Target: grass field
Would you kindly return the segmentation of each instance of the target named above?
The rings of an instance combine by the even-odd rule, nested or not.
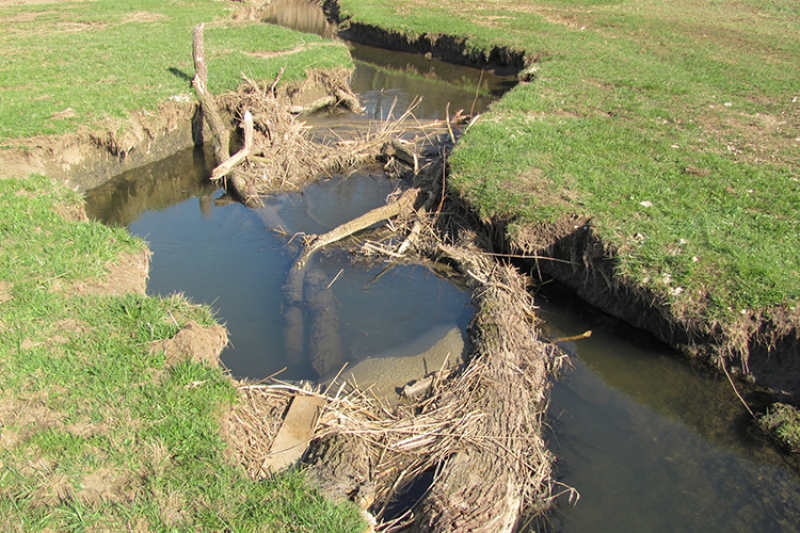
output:
[[[467,37],[467,47],[486,50],[495,45],[525,51],[536,69],[536,78],[513,89],[463,139],[452,157],[453,186],[487,218],[511,222],[512,237],[571,218],[589,219],[592,229],[615,259],[618,279],[649,289],[669,304],[676,319],[720,327],[731,340],[744,326],[780,314],[790,314],[796,327],[800,285],[800,6],[789,0],[695,2],[542,0],[476,2],[453,0],[443,2],[342,0],[342,13],[355,21],[413,34],[444,33]]]
[[[159,104],[170,99],[193,98],[190,83],[193,74],[191,32],[194,25],[205,21],[210,90],[215,93],[236,89],[242,73],[254,79],[273,79],[281,67],[286,67],[284,82],[299,81],[308,69],[353,66],[346,47],[285,29],[246,21],[233,22],[232,15],[242,4],[208,0],[189,2],[150,0],[119,2],[104,0],[74,2],[58,0],[52,2],[0,3],[0,145],[9,144],[11,139],[36,135],[57,135],[72,131],[81,126],[90,126],[107,117],[124,118],[132,111],[155,110]],[[297,52],[276,57],[264,57],[259,52],[273,53],[289,50]]]
[[[239,398],[233,383],[219,368],[197,362],[168,360],[163,351],[151,348],[153,342],[171,337],[190,320],[209,327],[216,322],[211,312],[178,296],[162,299],[143,297],[144,271],[130,273],[136,284],[110,285],[111,272],[145,255],[145,244],[124,231],[83,220],[80,196],[42,176],[0,180],[0,491],[0,531],[183,531],[358,532],[364,523],[356,507],[325,502],[297,473],[254,483],[233,459],[220,426]],[[236,88],[244,74],[257,79],[271,79],[285,66],[284,82],[301,80],[308,69],[352,65],[345,47],[278,28],[231,19],[240,4],[214,1],[64,1],[0,2],[0,147],[23,145],[33,136],[57,136],[83,128],[101,128],[108,117],[122,124],[130,112],[156,109],[164,100],[191,98],[191,28],[205,21],[211,89],[217,93]],[[278,57],[268,53],[293,51]]]

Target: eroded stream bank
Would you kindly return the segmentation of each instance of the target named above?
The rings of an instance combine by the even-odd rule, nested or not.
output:
[[[728,385],[675,359],[668,349],[573,301],[563,310],[545,308],[546,325],[556,325],[555,337],[575,335],[592,328],[594,335],[569,347],[578,368],[555,386],[550,411],[553,449],[559,457],[559,479],[582,493],[577,507],[561,499],[555,524],[560,531],[633,530],[719,530],[721,524],[734,531],[793,531],[797,519],[800,485],[785,457],[746,430],[741,409]],[[352,180],[323,182],[300,196],[288,195],[261,216],[238,205],[216,206],[213,201],[217,193],[202,180],[208,172],[201,152],[188,152],[141,171],[145,178],[128,177],[131,181],[116,192],[129,207],[151,193],[137,194],[150,187],[176,195],[172,201],[164,197],[149,205],[144,200],[118,221],[149,240],[155,253],[150,286],[153,292],[184,291],[197,300],[214,305],[232,330],[234,347],[222,357],[235,374],[261,378],[287,365],[297,379],[314,379],[319,376],[308,354],[292,369],[279,345],[287,338],[280,309],[285,275],[278,274],[295,256],[283,248],[287,238],[266,230],[305,217],[313,233],[349,218],[331,198],[345,198],[355,211],[381,203],[390,185],[376,175],[363,175]],[[408,332],[432,347],[457,325],[463,327],[470,314],[464,293],[420,266],[397,269],[339,276],[330,289],[344,289],[333,303],[338,311],[344,298],[363,308],[372,324],[388,322],[393,326],[378,334],[339,318],[339,331],[362,329],[353,339],[400,348]],[[391,319],[391,306],[373,307],[351,291],[377,291],[381,282],[400,276],[396,291],[413,305],[411,310]],[[326,274],[326,286],[350,262],[347,256],[337,268],[337,252],[322,261],[334,260]],[[161,176],[181,174],[190,167],[197,173],[178,185],[167,185]],[[209,266],[210,273],[188,275],[188,266]],[[416,329],[408,319],[417,314],[423,327]],[[386,109],[367,99],[367,108]],[[400,357],[426,349],[418,346]],[[274,359],[265,352],[275,346]],[[374,90],[377,99],[388,91]],[[418,83],[417,78],[409,78],[409,87]],[[429,315],[432,301],[438,310]],[[108,212],[125,212],[124,206]],[[238,355],[252,362],[240,363]],[[722,411],[735,415],[719,417]],[[233,329],[245,325],[239,334]]]
[[[726,380],[688,364],[665,346],[559,291],[536,297],[547,335],[554,337],[574,336],[592,329],[592,337],[565,344],[577,368],[554,384],[549,416],[553,432],[547,439],[557,458],[558,480],[577,489],[582,496],[576,506],[560,498],[555,523],[558,531],[718,531],[794,531],[800,508],[800,481],[788,458],[752,432],[748,419]],[[149,290],[154,293],[182,290],[196,300],[216,307],[232,332],[233,344],[222,358],[238,374],[261,378],[285,366],[285,356],[273,348],[284,340],[279,304],[269,302],[281,297],[284,278],[269,257],[277,254],[276,263],[289,262],[295,257],[283,249],[282,237],[266,229],[263,217],[237,204],[216,206],[212,199],[220,193],[202,179],[207,173],[200,153],[189,151],[140,171],[140,176],[120,177],[116,185],[117,205],[107,213],[128,214],[116,220],[150,241],[154,252]],[[405,323],[418,341],[433,345],[442,338],[437,332],[464,325],[471,313],[464,292],[419,266],[405,272],[394,269],[370,286],[373,291],[381,290],[380,284],[400,276],[399,293],[421,286],[408,297],[426,313],[433,302],[439,310],[419,318],[432,327],[427,334],[413,326],[414,317],[404,313],[396,325],[357,339],[399,349],[406,343]],[[310,205],[320,207],[320,217],[326,218],[325,199],[371,196],[359,190],[358,181],[376,189],[372,200],[379,203],[386,184],[366,176],[346,185],[352,192],[332,191],[337,182],[325,182],[320,189],[308,191]],[[342,276],[331,286],[349,291],[366,287],[380,271]],[[379,323],[392,309],[367,306],[361,296],[352,293],[345,299],[361,301],[368,321]],[[314,379],[316,372],[308,359],[288,369],[296,379]],[[171,193],[153,193],[148,189],[158,185]],[[183,177],[181,181],[167,180],[164,176]],[[405,353],[422,352],[424,346]],[[88,198],[99,198],[99,189]]]

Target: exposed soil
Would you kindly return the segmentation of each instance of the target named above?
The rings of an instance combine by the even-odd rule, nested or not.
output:
[[[742,315],[734,325],[726,327],[691,317],[688,312],[670,307],[661,297],[616,274],[614,252],[595,237],[589,223],[575,219],[553,227],[528,227],[519,232],[506,247],[512,254],[535,255],[538,259],[525,261],[525,266],[535,273],[557,279],[590,304],[654,335],[666,343],[693,357],[700,357],[715,367],[727,366],[736,374],[746,374],[749,383],[764,388],[786,402],[794,398],[800,390],[800,343],[797,338],[799,318],[796,311],[780,309],[757,315],[753,313]]]
[[[79,191],[91,189],[109,180],[112,176],[162,159],[178,151],[210,140],[210,132],[204,125],[196,103],[170,101],[161,105],[156,113],[135,112],[125,121],[109,119],[78,132],[61,136],[9,139],[0,150],[0,178],[25,176],[35,173],[66,181],[69,187]],[[347,87],[348,70],[310,72],[306,82],[278,85],[276,95],[281,107],[304,107],[336,92],[336,88]],[[222,107],[230,110],[224,118],[232,130],[238,122],[233,112],[240,97],[235,95],[222,95]]]
[[[223,326],[217,325],[205,327],[193,321],[188,321],[179,332],[169,339],[153,342],[150,346],[150,350],[154,352],[163,352],[166,362],[166,366],[171,367],[182,361],[190,361],[205,364],[212,367],[218,367],[220,363],[219,357],[228,342],[227,332]]]
[[[21,177],[36,173],[66,181],[69,187],[80,191],[84,191],[103,183],[115,175],[164,158],[179,150],[193,145],[192,118],[195,113],[195,105],[188,103],[168,102],[160,106],[158,113],[133,113],[127,122],[109,120],[90,129],[58,137],[40,137],[9,140],[5,145],[14,147],[0,149],[0,177]]]

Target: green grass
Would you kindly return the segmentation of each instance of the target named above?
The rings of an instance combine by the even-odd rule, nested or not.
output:
[[[790,405],[780,403],[776,403],[769,407],[765,414],[759,417],[758,422],[761,427],[766,433],[770,434],[784,446],[794,453],[800,453],[800,414],[796,408]]]
[[[795,308],[800,300],[800,173],[800,70],[800,11],[791,0],[704,3],[687,0],[677,2],[589,1],[555,0],[481,3],[456,0],[425,5],[412,0],[381,2],[342,0],[342,13],[356,21],[415,34],[438,32],[467,37],[467,45],[482,49],[499,44],[540,57],[535,81],[518,85],[466,134],[452,156],[452,185],[486,217],[510,222],[512,235],[574,216],[589,217],[593,230],[615,257],[620,278],[652,290],[670,304],[677,316],[734,330],[742,316],[758,316],[776,308]]]
[[[122,230],[86,222],[72,222],[59,215],[56,206],[81,204],[80,196],[39,176],[25,180],[0,180],[0,236],[4,244],[0,251],[0,482],[0,528],[4,531],[219,531],[354,532],[362,530],[362,521],[355,506],[329,504],[306,486],[301,474],[292,474],[254,484],[240,466],[228,461],[219,426],[220,413],[232,408],[238,397],[230,379],[219,369],[191,362],[168,365],[162,353],[150,351],[150,342],[171,337],[189,319],[208,326],[214,322],[213,313],[178,296],[160,299],[134,294],[124,296],[82,295],[69,289],[76,283],[102,276],[108,263],[125,253],[141,251],[145,244]]]
[[[193,73],[191,28],[202,22],[207,23],[206,46],[210,89],[216,93],[232,90],[241,82],[241,73],[255,79],[273,79],[281,67],[286,67],[284,82],[301,80],[309,69],[353,66],[345,47],[278,27],[229,20],[236,3],[208,0],[190,2],[149,0],[120,1],[99,0],[91,2],[59,2],[56,9],[49,3],[28,5],[4,4],[0,8],[0,141],[39,135],[58,135],[76,130],[79,126],[92,125],[107,117],[124,118],[132,111],[151,110],[171,98],[192,94],[189,83]],[[275,52],[295,49],[296,53],[266,59],[248,54],[254,52]]]

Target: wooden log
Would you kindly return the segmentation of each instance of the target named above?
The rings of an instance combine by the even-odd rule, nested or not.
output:
[[[417,217],[408,235],[397,251],[398,255],[403,255],[409,248],[415,244],[420,235],[422,228],[422,220],[426,215],[443,192],[443,183],[437,179],[434,179],[427,198],[422,207],[418,210]],[[439,164],[433,166],[433,175],[437,176],[440,170],[444,175],[444,161],[440,159]]]
[[[292,106],[289,111],[293,114],[313,113],[324,108],[332,106],[336,104],[336,98],[333,96],[326,96],[316,100],[307,106]]]
[[[401,141],[397,139],[393,139],[383,147],[382,152],[385,157],[393,157],[404,163],[414,169],[415,175],[418,171],[419,167],[418,155]]]
[[[234,167],[246,159],[252,153],[254,146],[254,127],[252,114],[246,110],[243,118],[244,146],[232,156],[218,166],[212,171],[211,180],[217,180],[228,174]]]
[[[364,108],[360,104],[359,100],[353,94],[346,91],[342,89],[338,89],[334,92],[339,103],[353,113],[360,114],[364,112]]]
[[[204,38],[204,24],[202,23],[193,28],[193,56],[195,71],[195,75],[192,80],[192,85],[200,102],[203,115],[212,133],[215,159],[218,165],[229,159],[230,134],[222,119],[213,96],[208,89],[208,69],[205,61]]]
[[[400,198],[383,206],[376,208],[361,216],[337,227],[327,233],[309,239],[309,243],[295,263],[295,268],[301,269],[312,254],[322,248],[352,235],[377,223],[395,216],[401,212],[412,209],[419,193],[419,189],[413,188],[405,191],[401,194]]]

